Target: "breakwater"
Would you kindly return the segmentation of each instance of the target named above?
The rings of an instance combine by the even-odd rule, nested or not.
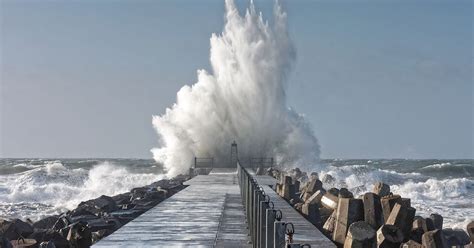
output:
[[[304,173],[297,169],[282,171],[271,168],[266,171],[262,168],[258,168],[257,174],[267,174],[279,180],[275,187],[276,192],[287,201],[340,247],[462,247],[473,243],[474,222],[469,223],[465,230],[448,228],[443,228],[443,217],[437,213],[432,213],[427,217],[417,216],[415,208],[411,206],[411,200],[391,192],[389,185],[378,181],[373,187],[372,191],[356,196],[346,188],[324,188],[324,185],[332,184],[335,179],[327,173],[321,180],[316,172],[310,174]]]

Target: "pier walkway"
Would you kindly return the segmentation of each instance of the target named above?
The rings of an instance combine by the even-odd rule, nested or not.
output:
[[[209,175],[199,175],[184,183],[189,186],[156,206],[97,243],[92,247],[215,247],[250,247],[247,234],[247,225],[245,221],[244,212],[235,168],[220,171],[215,170]]]

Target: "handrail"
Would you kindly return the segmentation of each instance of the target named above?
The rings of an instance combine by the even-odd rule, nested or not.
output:
[[[274,205],[269,196],[265,192],[262,186],[259,185],[255,177],[237,160],[237,171],[240,191],[246,215],[246,219],[248,224],[251,241],[254,248],[262,248],[273,247],[277,248],[284,247],[291,244],[291,247],[301,247],[296,244],[292,243],[292,238],[294,231],[293,224],[281,221],[282,215],[282,211],[274,209]],[[285,239],[287,235],[289,239]]]

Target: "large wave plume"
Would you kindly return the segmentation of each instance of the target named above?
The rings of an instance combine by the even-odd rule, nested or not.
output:
[[[183,86],[177,94],[177,102],[161,116],[153,116],[153,125],[160,137],[160,147],[152,149],[155,161],[163,163],[170,176],[186,172],[192,165],[193,157],[214,157],[217,163],[228,163],[231,142],[235,140],[239,146],[239,157],[274,157],[278,164],[289,167],[297,166],[309,169],[318,164],[320,151],[318,142],[311,128],[304,118],[286,105],[286,90],[288,86],[288,76],[295,58],[295,50],[287,32],[287,16],[277,2],[274,7],[274,21],[270,24],[264,20],[261,13],[257,13],[252,1],[244,16],[240,15],[237,8],[232,0],[227,0],[225,4],[226,10],[224,31],[220,34],[213,34],[210,40],[211,47],[210,51],[211,73],[204,70],[198,70],[198,82],[191,86]]]

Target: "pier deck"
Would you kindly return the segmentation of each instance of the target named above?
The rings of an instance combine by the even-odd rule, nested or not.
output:
[[[218,171],[205,176],[198,176],[184,183],[189,186],[156,206],[97,243],[93,247],[199,247],[249,247],[247,232],[247,225],[245,221],[244,213],[235,168],[232,172],[228,170]]]

